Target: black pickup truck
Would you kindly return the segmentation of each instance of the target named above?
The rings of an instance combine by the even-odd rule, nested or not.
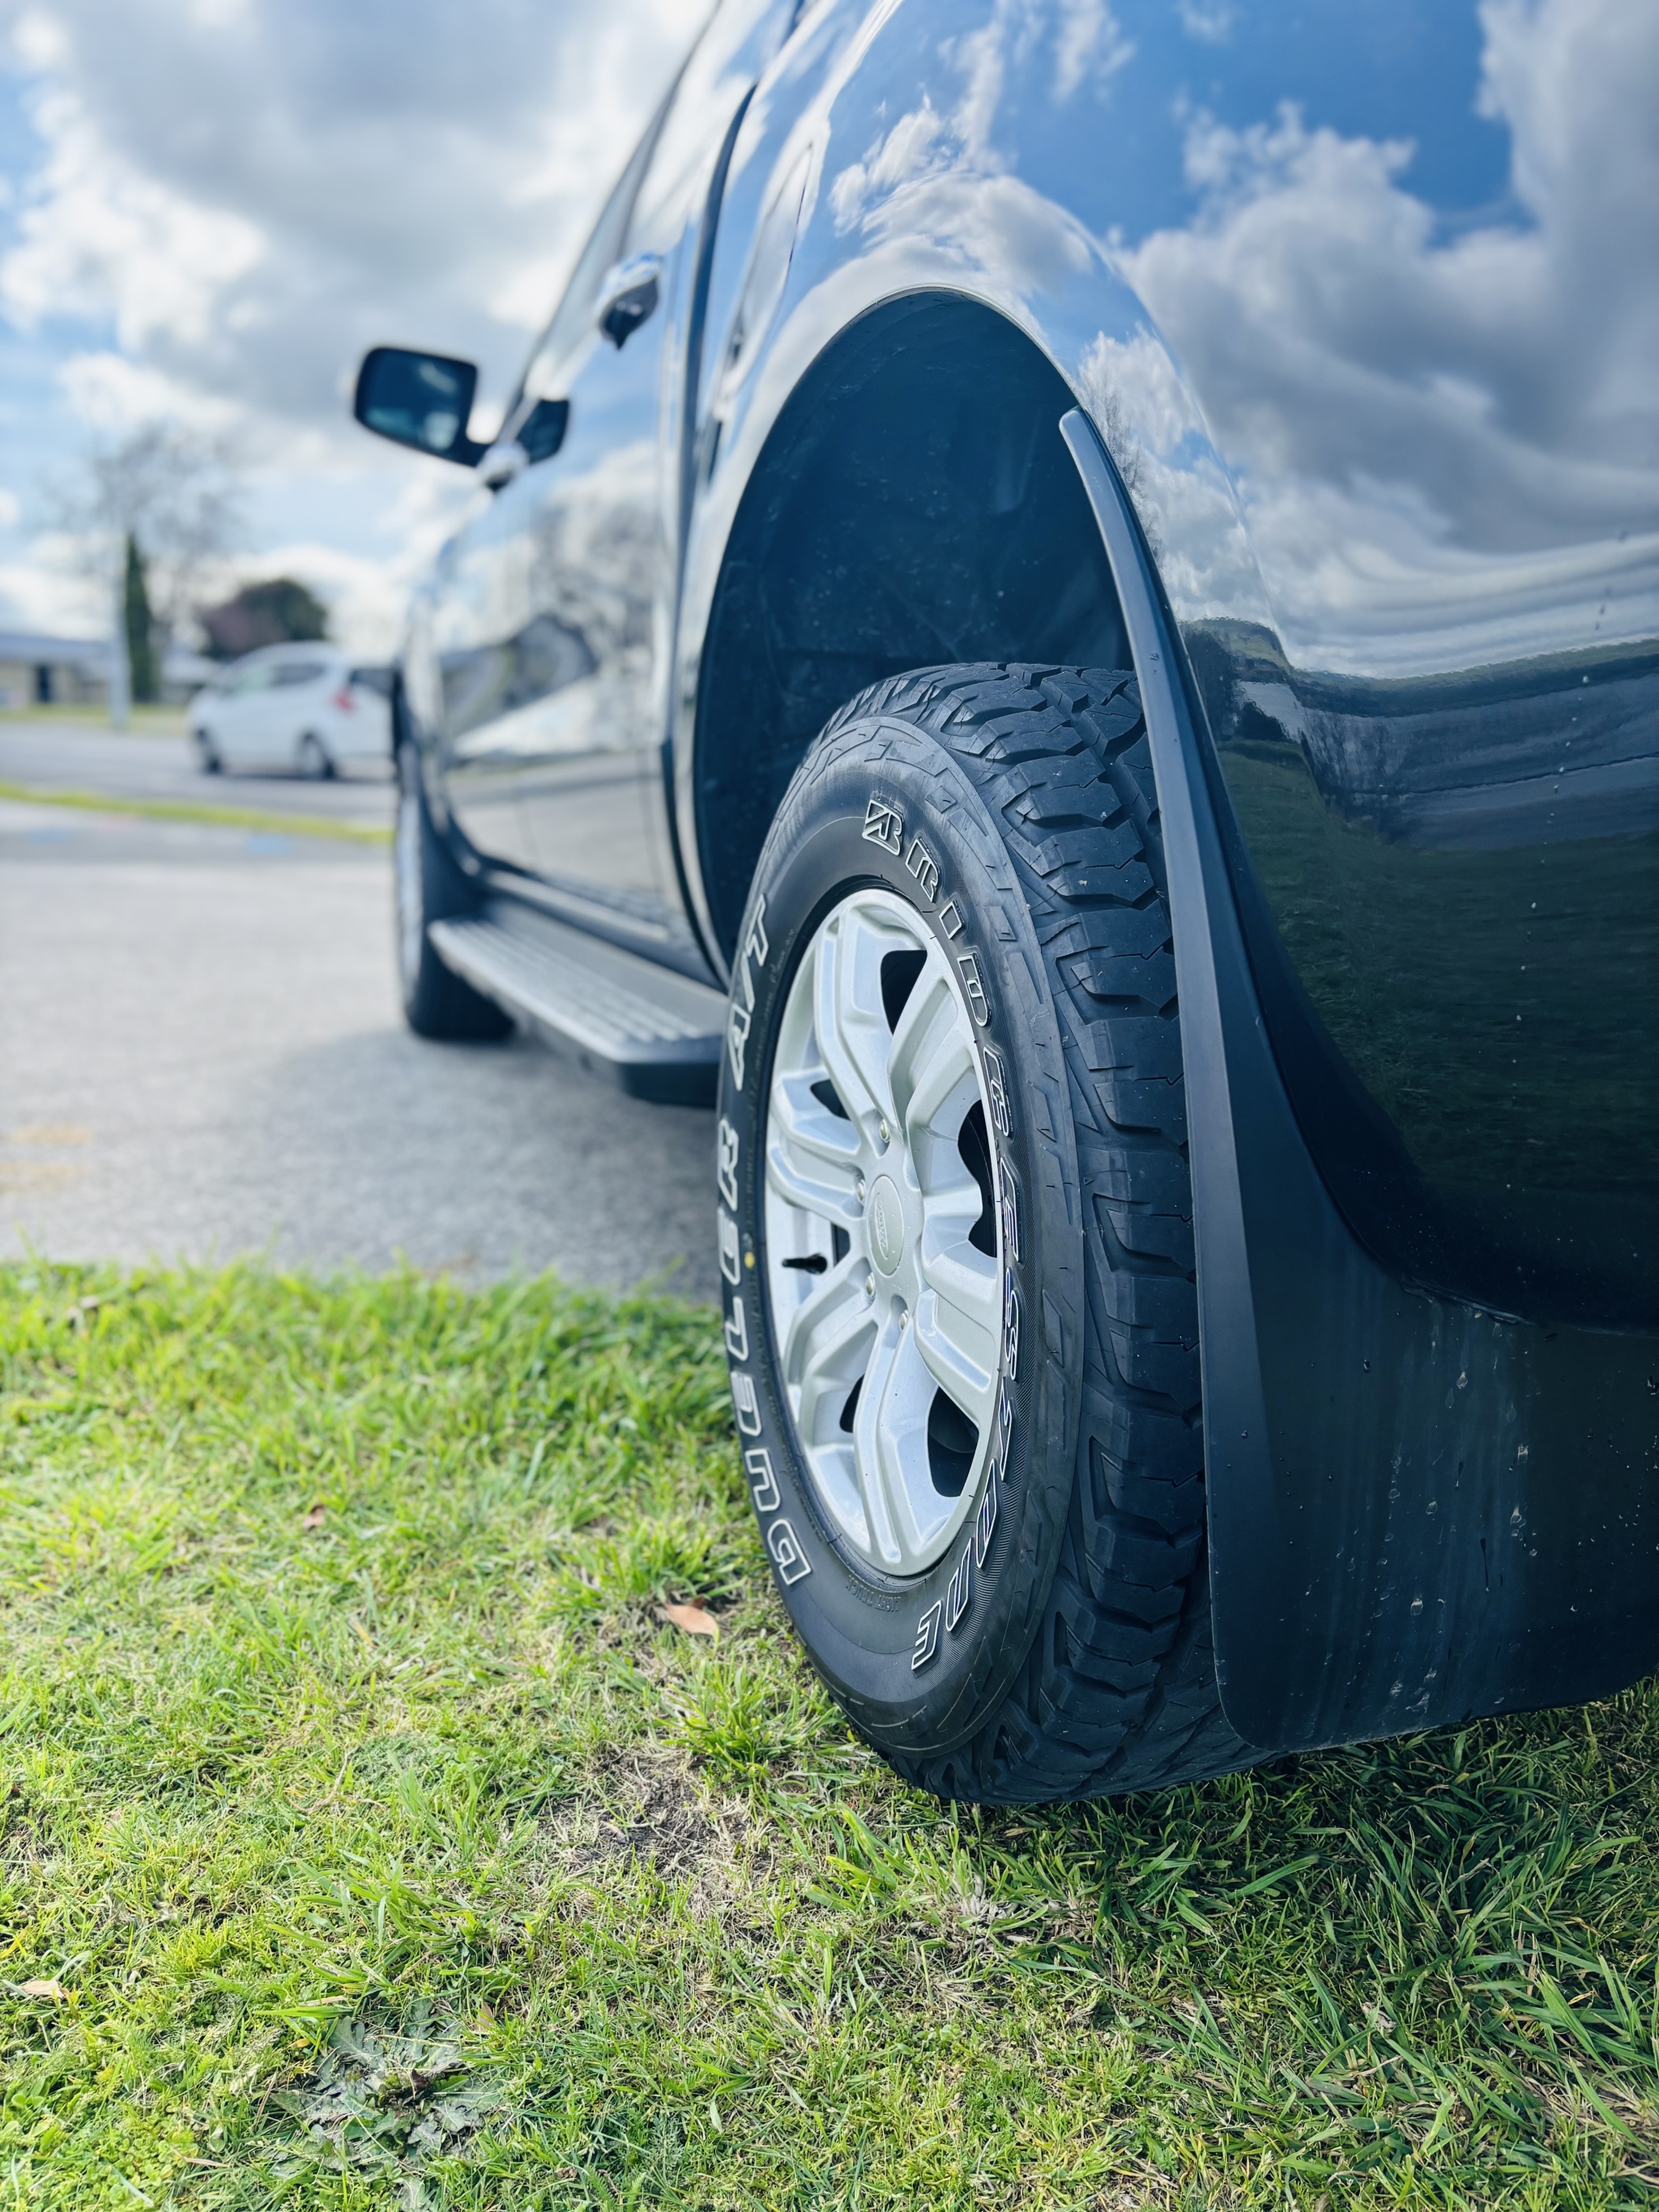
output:
[[[738,1445],[781,1598],[836,1698],[899,1771],[947,1798],[1013,1802],[1143,1789],[1307,1747],[1610,1692],[1659,1659],[1659,20],[1650,0],[721,0],[609,199],[492,443],[471,435],[477,370],[450,356],[380,348],[362,363],[355,406],[367,428],[476,473],[476,500],[416,597],[396,682],[398,936],[407,1018],[423,1036],[485,1037],[526,1022],[639,1096],[715,1106],[714,1210]]]

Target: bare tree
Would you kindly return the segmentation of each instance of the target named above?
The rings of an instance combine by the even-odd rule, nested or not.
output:
[[[130,691],[125,605],[128,541],[142,551],[152,611],[164,641],[173,636],[240,533],[240,489],[234,456],[227,442],[167,419],[141,424],[123,438],[89,447],[73,481],[59,487],[52,497],[54,520],[76,548],[81,571],[101,585],[111,615],[111,718],[119,726],[125,721]]]

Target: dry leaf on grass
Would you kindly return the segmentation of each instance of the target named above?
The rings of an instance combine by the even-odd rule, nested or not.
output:
[[[699,1606],[686,1604],[666,1604],[659,1609],[660,1617],[688,1633],[719,1640],[719,1623],[711,1613]]]
[[[326,1513],[326,1506],[320,1502],[313,1505],[301,1518],[301,1527],[307,1530],[315,1529],[324,1523]]]
[[[14,1985],[18,1994],[33,1997],[48,1998],[56,2002],[65,2001],[66,1993],[61,1984],[54,1979],[30,1979]]]

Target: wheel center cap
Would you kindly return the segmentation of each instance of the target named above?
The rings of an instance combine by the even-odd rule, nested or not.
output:
[[[880,1176],[871,1184],[866,1206],[872,1255],[878,1269],[889,1277],[897,1269],[904,1251],[904,1215],[899,1192],[890,1178]]]

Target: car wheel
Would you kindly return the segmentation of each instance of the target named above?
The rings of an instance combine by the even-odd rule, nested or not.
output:
[[[1010,1803],[1084,1797],[1188,1780],[1252,1762],[1221,1715],[1210,1633],[1193,1232],[1175,970],[1147,743],[1131,674],[982,665],[920,671],[867,690],[831,720],[792,781],[761,854],[739,941],[720,1100],[718,1224],[732,1393],[749,1484],[781,1597],[831,1693],[902,1775],[947,1799]]]
[[[404,743],[397,754],[398,805],[394,831],[394,881],[397,947],[404,1011],[408,1025],[420,1036],[440,1040],[497,1040],[510,1033],[514,1024],[503,1011],[444,965],[429,941],[428,925],[470,911],[477,902],[472,888],[439,836],[429,815],[416,750]]]
[[[301,739],[296,757],[299,770],[308,781],[332,780],[336,774],[335,763],[322,741],[314,733],[307,732]]]
[[[204,774],[217,775],[222,771],[222,757],[213,738],[207,731],[199,729],[192,733],[198,769]]]

